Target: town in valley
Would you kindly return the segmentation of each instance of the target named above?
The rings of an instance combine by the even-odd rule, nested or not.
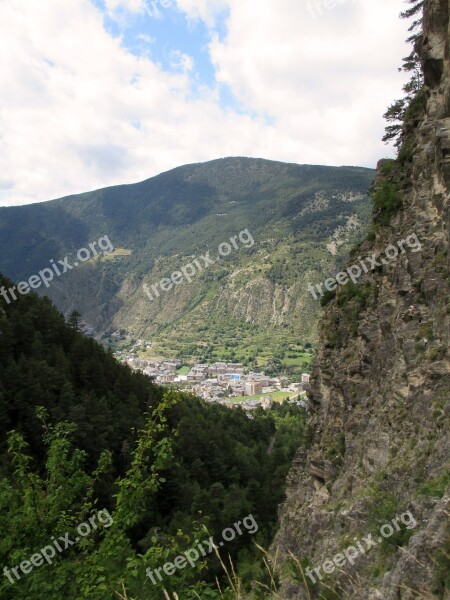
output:
[[[230,408],[238,406],[248,411],[260,408],[267,410],[271,408],[274,402],[287,401],[298,404],[307,408],[306,391],[309,387],[310,377],[308,373],[301,374],[301,381],[292,383],[287,377],[281,376],[274,377],[267,374],[246,369],[241,363],[217,362],[210,364],[204,364],[198,363],[187,366],[181,359],[163,360],[149,360],[141,358],[134,352],[129,352],[126,357],[122,358],[122,362],[135,370],[139,370],[154,380],[157,384],[171,386],[191,392],[209,403],[217,403]]]

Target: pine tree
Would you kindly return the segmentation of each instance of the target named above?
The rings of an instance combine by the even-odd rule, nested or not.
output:
[[[77,331],[80,331],[80,327],[81,315],[78,311],[74,310],[70,315],[68,319],[68,325]]]
[[[406,0],[410,7],[401,13],[400,17],[404,19],[408,19],[416,17],[409,29],[411,36],[406,40],[414,46],[409,56],[403,58],[403,63],[399,70],[400,72],[412,73],[411,79],[403,86],[405,97],[394,102],[383,116],[390,123],[385,130],[385,134],[382,139],[386,143],[395,140],[395,147],[399,148],[402,143],[403,126],[407,112],[414,100],[422,95],[424,83],[420,60],[419,47],[422,38],[423,14],[424,0]]]

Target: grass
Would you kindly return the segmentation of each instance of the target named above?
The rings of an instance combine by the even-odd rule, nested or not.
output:
[[[450,471],[448,468],[443,474],[428,481],[421,485],[418,490],[419,495],[430,497],[442,498],[450,484]]]
[[[98,254],[92,257],[86,262],[100,260],[112,260],[123,257],[132,255],[132,251],[127,249],[121,248],[117,248],[108,254]]]
[[[132,251],[128,249],[120,248],[115,248],[110,254],[104,255],[102,256],[106,259],[113,259],[118,257],[129,256],[132,254]]]
[[[273,401],[277,402],[281,402],[287,398],[295,398],[299,395],[304,395],[306,392],[286,392],[278,391],[280,392],[275,392],[255,395],[251,396],[241,396],[234,398],[228,398],[233,402],[242,402],[252,400],[259,400],[263,398],[271,397]]]
[[[226,321],[221,323],[216,322],[211,325],[194,327],[190,324],[179,324],[176,338],[162,332],[152,337],[152,341],[154,352],[168,358],[194,359],[198,362],[241,362],[250,367],[264,369],[266,364],[279,356],[285,371],[307,371],[311,366],[314,356],[314,352],[298,346],[298,336],[289,328],[265,328],[259,325],[230,323]],[[309,342],[305,338],[304,343]]]

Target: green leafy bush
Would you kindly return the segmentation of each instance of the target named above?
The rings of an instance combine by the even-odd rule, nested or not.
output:
[[[384,178],[377,190],[372,193],[374,217],[374,223],[383,226],[389,225],[392,218],[402,207],[403,203],[401,195],[395,185]]]

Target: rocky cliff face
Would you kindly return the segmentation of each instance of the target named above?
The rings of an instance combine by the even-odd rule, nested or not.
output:
[[[413,147],[410,159],[404,157],[400,175],[403,208],[393,215],[388,226],[374,226],[373,233],[351,258],[349,266],[374,253],[386,258],[385,250],[410,236],[410,247],[361,276],[356,285],[341,286],[326,310],[321,325],[321,343],[312,381],[310,403],[312,416],[309,449],[298,453],[289,476],[287,498],[280,515],[280,528],[273,550],[283,584],[282,599],[341,598],[384,600],[419,598],[450,598],[450,497],[449,492],[450,422],[450,268],[449,245],[450,217],[450,71],[449,0],[426,0],[424,30],[421,52],[426,87],[426,110],[411,124]],[[402,514],[394,533],[380,528]],[[388,177],[384,162],[380,167],[378,186]],[[346,554],[350,545],[356,548],[358,555]],[[374,546],[361,540],[372,534]],[[345,561],[335,556],[343,553]]]

